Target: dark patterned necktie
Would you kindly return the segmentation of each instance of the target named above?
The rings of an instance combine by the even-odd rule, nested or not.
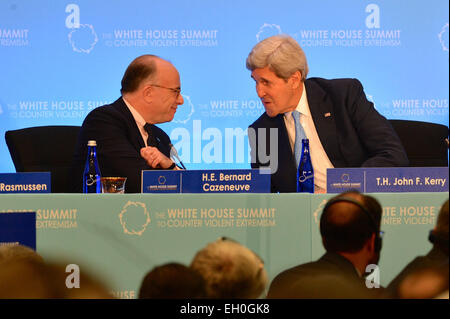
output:
[[[152,125],[148,123],[144,125],[144,128],[145,130],[148,134],[147,142],[147,146],[157,147],[158,144],[157,141],[154,136],[152,130]]]

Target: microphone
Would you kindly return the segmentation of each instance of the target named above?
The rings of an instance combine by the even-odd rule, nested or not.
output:
[[[169,145],[170,149],[170,155],[171,157],[175,157],[185,171],[186,169],[186,168],[179,157],[176,149],[173,145],[172,143],[167,144]]]

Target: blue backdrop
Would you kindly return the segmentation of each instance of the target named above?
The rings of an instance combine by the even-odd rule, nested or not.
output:
[[[277,1],[197,0],[184,1],[142,0],[87,0],[65,1],[39,0],[0,0],[0,60],[1,65],[0,88],[0,172],[15,172],[3,137],[6,130],[43,125],[80,125],[88,112],[98,106],[119,98],[120,81],[127,65],[137,56],[150,53],[171,60],[180,72],[184,105],[180,106],[173,122],[160,125],[170,136],[188,169],[212,168],[249,168],[249,151],[245,128],[264,112],[244,60],[257,41],[271,35],[285,33],[295,37],[306,52],[311,76],[328,78],[353,77],[360,79],[368,96],[380,113],[391,119],[407,119],[449,124],[448,94],[449,90],[449,2],[442,0],[418,1],[382,0],[376,1],[354,0],[281,0]]]

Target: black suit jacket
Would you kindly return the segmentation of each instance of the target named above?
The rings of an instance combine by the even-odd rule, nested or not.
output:
[[[408,166],[409,162],[400,140],[387,119],[377,112],[372,103],[367,100],[361,84],[357,79],[339,79],[329,80],[318,78],[310,78],[305,81],[305,85],[311,114],[319,137],[326,153],[334,167],[401,167]],[[296,165],[282,114],[272,118],[265,113],[249,127],[249,140],[251,148],[252,168],[271,166],[272,172],[271,185],[272,192],[296,192]],[[271,145],[270,138],[270,129],[276,130],[275,137],[277,137],[278,149]],[[265,160],[264,155],[270,153],[277,163]]]
[[[418,256],[407,265],[389,284],[386,289],[390,297],[394,298],[398,298],[398,288],[402,281],[409,275],[418,271],[432,267],[445,267],[448,269],[449,262],[449,258],[448,253],[446,253],[442,250],[434,246],[425,256]]]
[[[364,278],[359,277],[358,273],[351,262],[339,254],[328,252],[316,261],[300,265],[284,271],[275,277],[270,286],[268,293],[267,298],[280,299],[298,299],[313,298],[317,299],[328,298],[377,298],[381,293],[382,288],[375,289],[375,288],[370,289],[366,287]]]
[[[87,140],[97,140],[97,153],[101,174],[103,177],[113,176],[127,177],[125,188],[127,193],[141,193],[141,170],[150,170],[152,169],[140,155],[140,149],[145,145],[136,123],[131,113],[121,97],[112,104],[99,107],[91,111],[85,119],[82,125],[74,158],[72,171],[74,184],[74,192],[82,192],[82,176],[87,155]],[[153,125],[152,131],[158,143],[157,147],[165,156],[170,157],[170,139],[164,131]]]

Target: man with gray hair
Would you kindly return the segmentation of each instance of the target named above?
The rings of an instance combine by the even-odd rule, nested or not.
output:
[[[246,64],[256,84],[256,91],[265,108],[265,113],[250,125],[248,133],[251,150],[251,168],[271,167],[271,192],[297,192],[296,180],[301,148],[301,139],[309,139],[310,151],[315,177],[315,192],[326,192],[326,168],[343,167],[394,167],[408,166],[408,158],[398,137],[388,121],[375,110],[373,103],[368,101],[361,84],[357,79],[339,79],[307,78],[308,66],[304,52],[295,39],[286,35],[276,35],[263,40],[254,46],[247,59]]]

